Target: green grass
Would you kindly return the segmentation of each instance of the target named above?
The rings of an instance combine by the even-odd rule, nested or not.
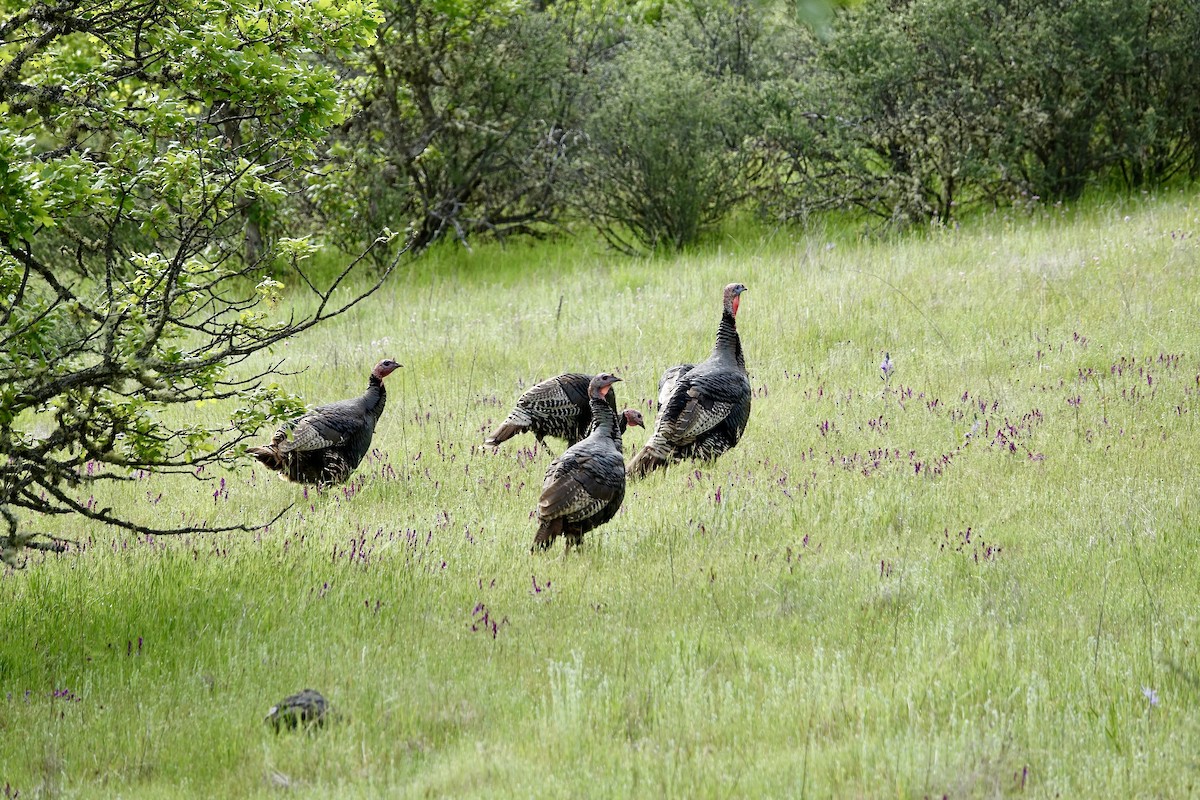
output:
[[[1200,783],[1200,542],[1195,484],[1200,385],[1200,201],[1184,193],[1021,219],[1003,214],[890,242],[859,243],[843,234],[727,238],[701,254],[634,262],[565,243],[440,255],[442,278],[424,266],[391,282],[363,308],[276,351],[304,371],[286,385],[315,403],[358,394],[378,357],[398,358],[373,456],[348,487],[305,493],[248,464],[225,485],[152,475],[103,499],[150,518],[250,522],[295,501],[293,512],[264,533],[147,540],[70,521],[55,522],[82,546],[0,575],[0,789],[24,797],[516,796],[1111,797],[1191,795]],[[492,452],[479,444],[525,385],[563,370],[619,371],[618,400],[648,409],[663,367],[707,355],[715,332],[721,286],[733,279],[748,284],[739,321],[756,396],[744,443],[715,464],[684,465],[631,486],[622,513],[574,552],[531,555],[532,511],[549,457],[525,437]],[[273,702],[306,686],[320,689],[346,716],[312,736],[273,734],[261,719]],[[878,364],[888,350],[897,368],[885,385]],[[628,451],[647,438],[637,429],[625,438]]]

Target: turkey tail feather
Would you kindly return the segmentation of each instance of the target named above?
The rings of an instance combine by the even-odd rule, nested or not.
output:
[[[628,464],[626,470],[627,475],[634,477],[642,477],[654,469],[667,466],[671,463],[671,459],[674,449],[661,435],[654,434]]]
[[[563,526],[563,520],[560,518],[549,520],[544,520],[540,521],[538,530],[536,534],[531,552],[538,549],[544,550],[549,548],[557,536],[561,534]]]
[[[485,440],[485,445],[496,446],[518,434],[528,431],[533,424],[533,420],[527,411],[518,407],[512,411],[496,431]]]
[[[485,445],[496,446],[506,441],[516,435],[527,431],[528,427],[519,425],[506,421],[484,441]]]
[[[286,465],[282,454],[275,445],[271,445],[266,446],[249,448],[248,452],[256,458],[261,463],[270,469],[281,472],[284,471]]]

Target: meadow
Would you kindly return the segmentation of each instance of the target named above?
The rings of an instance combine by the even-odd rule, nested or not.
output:
[[[572,242],[445,252],[402,269],[363,307],[274,351],[300,373],[281,381],[312,404],[358,395],[378,358],[399,359],[372,453],[349,484],[321,491],[289,485],[249,461],[239,471],[188,478],[146,475],[102,499],[155,521],[255,522],[295,504],[279,522],[256,533],[149,538],[60,519],[49,528],[79,544],[0,574],[0,797],[1099,797],[1187,796],[1200,787],[1200,561],[1197,418],[1200,413],[1200,199],[1194,193],[991,216],[882,241],[837,228],[726,236],[709,248],[672,259],[634,260]],[[747,284],[738,321],[755,395],[744,441],[717,463],[687,463],[630,485],[621,513],[576,550],[531,554],[534,508],[549,455],[527,435],[494,450],[481,441],[529,384],[566,370],[618,372],[617,399],[652,414],[659,372],[711,350],[724,283]],[[320,732],[275,734],[262,717],[279,698],[308,686],[324,692],[341,716]],[[628,455],[649,435],[635,428],[624,438]],[[229,414],[209,404],[196,415]]]

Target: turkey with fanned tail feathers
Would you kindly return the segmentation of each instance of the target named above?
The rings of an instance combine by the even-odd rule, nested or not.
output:
[[[714,459],[738,444],[748,423],[751,405],[751,390],[740,339],[736,329],[736,317],[745,285],[728,284],[723,291],[722,314],[712,354],[704,361],[694,365],[683,364],[667,369],[659,382],[659,407],[653,434],[628,465],[628,475],[636,477],[686,458]]]
[[[279,428],[268,445],[250,448],[248,452],[264,465],[294,482],[323,485],[341,483],[350,476],[370,450],[374,429],[387,403],[383,379],[402,365],[390,359],[384,359],[376,365],[370,376],[367,390],[362,396],[317,407]]]

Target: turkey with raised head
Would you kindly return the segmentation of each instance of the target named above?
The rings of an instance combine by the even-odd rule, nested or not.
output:
[[[695,365],[684,364],[665,370],[659,385],[659,407],[653,433],[645,445],[629,463],[628,472],[631,476],[640,477],[655,469],[686,458],[715,459],[738,443],[747,425],[751,406],[751,390],[740,339],[736,329],[736,317],[745,285],[734,283],[726,286],[723,292],[722,314],[714,346],[708,359]]]
[[[572,445],[589,435],[593,420],[588,393],[593,374],[566,373],[536,384],[520,396],[514,408],[503,422],[485,441],[486,445],[496,446],[518,434],[532,431],[541,447],[545,447],[544,437],[553,436],[565,439],[568,445]],[[629,426],[644,426],[644,417],[635,409],[626,409],[617,416],[620,432],[624,433]],[[609,389],[605,401],[615,416],[617,412],[616,393]]]
[[[343,482],[350,476],[370,450],[375,427],[385,407],[386,401],[385,378],[402,365],[390,359],[384,359],[376,365],[370,376],[367,390],[362,396],[316,407],[298,418],[282,425],[275,433],[270,444],[248,450],[263,464],[289,480],[300,483],[325,485]]]
[[[538,526],[533,548],[547,549],[559,535],[565,536],[568,547],[579,544],[584,533],[608,522],[617,512],[623,500],[626,480],[620,430],[614,413],[607,400],[612,384],[622,379],[604,372],[590,380],[588,392],[594,423],[589,434],[552,461],[547,471],[536,511]]]

